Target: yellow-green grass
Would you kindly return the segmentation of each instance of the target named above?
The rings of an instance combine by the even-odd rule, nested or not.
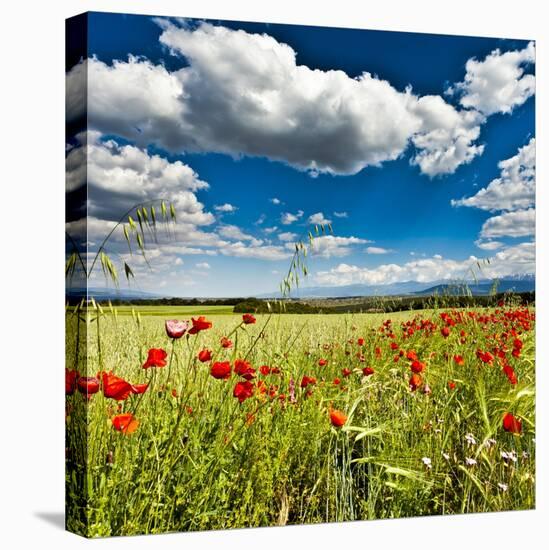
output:
[[[87,341],[87,352],[82,345],[78,368],[91,376],[100,370],[112,371],[132,383],[150,382],[149,391],[118,403],[97,393],[87,402],[78,392],[68,397],[67,439],[68,455],[68,527],[87,536],[99,536],[411,516],[533,508],[534,504],[535,447],[534,442],[534,330],[521,331],[522,350],[519,358],[511,357],[513,337],[508,337],[509,359],[519,380],[512,386],[497,364],[482,364],[475,352],[493,347],[492,335],[510,331],[501,323],[487,324],[466,317],[445,339],[441,334],[440,310],[383,314],[327,315],[258,315],[256,324],[239,326],[242,316],[207,313],[213,328],[175,341],[173,360],[164,368],[142,369],[149,348],[165,348],[170,359],[173,345],[164,330],[164,319],[192,316],[188,311],[168,307],[164,316],[139,307],[140,318],[105,311],[98,321],[95,311],[81,328],[80,343]],[[195,359],[201,348],[212,349],[215,362],[245,358],[256,368],[265,365],[280,367],[281,375],[257,376],[285,396],[284,401],[257,393],[241,404],[231,394],[239,377],[233,374],[229,380],[215,380],[210,374],[210,364]],[[427,367],[422,375],[431,392],[409,390],[410,362],[402,357],[395,363],[390,341],[378,329],[390,317],[399,349],[414,350]],[[432,320],[438,327],[429,335],[420,330],[404,340],[400,324],[416,317]],[[110,419],[119,412],[132,412],[141,424],[132,435],[115,431]],[[67,367],[75,366],[76,329],[74,316],[68,318]],[[510,411],[523,421],[521,436],[503,431],[501,418]],[[349,417],[343,429],[330,426],[329,407],[343,411]],[[315,377],[318,384],[301,390],[299,384],[304,375]],[[230,336],[232,349],[220,348],[221,336]],[[372,377],[361,374],[364,366],[375,368]],[[462,354],[465,365],[458,365],[452,357]],[[295,385],[295,404],[290,401],[292,379]],[[475,314],[494,314],[494,310],[475,310]],[[364,346],[358,347],[357,338],[365,338]],[[462,344],[460,330],[468,333]],[[345,378],[343,367],[353,371]]]

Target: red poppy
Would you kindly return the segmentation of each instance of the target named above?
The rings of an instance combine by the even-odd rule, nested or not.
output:
[[[380,347],[376,347],[375,350],[376,357],[380,357],[381,355],[381,349]]]
[[[369,376],[374,374],[374,369],[370,367],[366,367],[362,369],[364,376]]]
[[[220,342],[222,347],[226,349],[231,348],[232,346],[232,341],[226,337],[225,336],[221,338]]]
[[[98,392],[100,388],[100,384],[99,380],[95,377],[80,377],[77,382],[77,386],[80,393],[89,396]]]
[[[188,321],[166,320],[165,325],[166,332],[169,337],[173,339],[177,339],[182,337],[188,329],[189,325]]]
[[[363,346],[365,342],[364,338],[361,337],[357,339],[357,345],[359,346]]]
[[[413,373],[410,378],[409,380],[409,384],[411,391],[414,391],[420,387],[422,383],[422,379],[420,375],[415,373]]]
[[[133,386],[128,382],[121,378],[116,376],[110,372],[101,372],[101,380],[103,389],[103,393],[105,397],[121,401],[126,399],[129,395],[133,393]]]
[[[477,353],[477,356],[482,362],[491,364],[494,359],[494,356],[489,352],[484,352],[480,350],[477,350],[476,355]]]
[[[246,313],[244,315],[243,313],[242,319],[244,324],[252,324],[256,323],[256,319],[252,314]]]
[[[520,357],[521,353],[521,349],[518,348],[514,348],[512,351],[512,353],[513,357],[518,358]]]
[[[111,420],[113,427],[118,431],[122,432],[126,434],[130,434],[136,431],[139,425],[139,421],[130,413],[125,413],[114,416]]]
[[[198,354],[198,358],[200,362],[207,362],[211,360],[212,356],[212,355],[211,351],[207,349],[202,349]]]
[[[72,370],[65,367],[65,387],[66,395],[72,395],[76,388],[76,382],[79,376],[79,374],[76,370]]]
[[[516,385],[518,382],[515,371],[511,365],[505,364],[502,369],[503,373],[505,374],[509,381],[512,385]]]
[[[342,411],[334,409],[330,409],[329,411],[329,415],[331,423],[334,427],[342,427],[347,421],[347,417]]]
[[[413,361],[410,367],[413,373],[419,374],[425,370],[425,365],[424,363],[417,360],[416,360],[414,361]]]
[[[305,388],[309,385],[315,385],[316,383],[316,378],[313,377],[303,376],[300,385],[301,388]]]
[[[335,385],[339,385],[341,382],[340,378],[336,377],[335,379],[334,377],[333,384]]]
[[[132,392],[135,394],[143,394],[148,388],[149,384],[147,383],[140,383],[138,384],[133,384],[132,387]]]
[[[448,386],[450,390],[454,390],[456,387],[456,383],[452,381],[449,381],[448,384]]]
[[[171,391],[171,393],[172,397],[176,398],[178,397],[178,393],[176,389],[174,387]]]
[[[406,353],[406,358],[411,361],[419,360],[418,359],[418,357],[415,351],[411,350]]]
[[[323,358],[319,359],[318,364],[321,367],[326,366],[328,362],[326,359],[321,359]]]
[[[454,361],[457,365],[462,366],[464,365],[464,358],[460,355],[454,355],[453,360],[454,358]]]
[[[444,338],[447,338],[450,334],[450,329],[446,326],[441,329],[441,333]]]
[[[513,415],[513,414],[509,412],[504,415],[503,420],[503,427],[505,431],[515,434],[520,434],[522,430],[522,421]]]
[[[254,385],[249,381],[247,380],[243,382],[241,381],[236,384],[233,391],[233,396],[238,399],[241,404],[248,398],[252,397],[254,389]]]
[[[148,356],[146,361],[142,366],[144,369],[152,367],[165,367],[167,364],[166,357],[167,359],[167,353],[165,350],[157,348],[151,348],[148,352]]]
[[[265,365],[264,365],[259,368],[260,373],[265,376],[269,375],[271,373],[271,369],[269,366]]]
[[[399,346],[398,345],[396,342],[391,342],[390,346],[393,351],[397,350]]]
[[[345,377],[347,377],[351,375],[352,374],[352,370],[348,369],[349,368],[344,368],[342,371],[342,375]]]
[[[188,332],[190,334],[196,334],[204,330],[210,329],[212,326],[212,322],[206,320],[205,316],[201,316],[196,319],[194,318],[191,319],[193,326]]]
[[[229,379],[231,372],[231,367],[230,362],[215,362],[212,366],[210,372],[211,376],[217,379]]]
[[[237,375],[241,376],[247,380],[249,380],[255,377],[255,369],[251,367],[251,364],[246,361],[242,359],[236,359],[234,365],[234,371]]]

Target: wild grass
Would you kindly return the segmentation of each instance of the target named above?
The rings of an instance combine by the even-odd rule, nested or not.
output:
[[[67,367],[92,378],[100,371],[110,371],[133,384],[149,382],[148,391],[119,402],[105,397],[101,391],[87,398],[77,391],[67,397],[67,528],[88,537],[418,516],[533,508],[535,502],[534,329],[533,310],[505,308],[450,311],[451,319],[459,319],[446,338],[441,333],[441,310],[379,314],[333,315],[257,315],[257,323],[243,326],[240,316],[207,314],[213,328],[172,341],[165,333],[164,319],[194,314],[194,310],[144,310],[139,317],[89,309],[67,312]],[[212,362],[245,359],[256,369],[263,365],[280,368],[280,374],[254,374],[254,395],[241,404],[233,395],[234,385],[242,378],[233,373],[227,381],[210,376]],[[500,349],[518,377],[513,385],[501,370],[502,357],[484,364],[476,352]],[[410,361],[405,354],[413,350],[425,365],[420,388],[410,390]],[[114,430],[111,419],[121,413],[132,413],[140,425],[132,434]],[[149,348],[163,348],[168,352],[167,367],[143,369]],[[521,435],[504,431],[501,418],[509,411],[522,421]],[[330,424],[329,408],[341,410],[348,419],[339,429]],[[198,362],[197,353],[206,347],[215,354],[210,362]],[[302,376],[316,377],[316,384],[301,389]],[[229,336],[233,345],[228,350],[219,346],[222,336]],[[518,357],[511,355],[515,338],[523,345]],[[365,366],[374,368],[373,375],[363,375]],[[458,365],[453,356],[462,355],[464,364]]]

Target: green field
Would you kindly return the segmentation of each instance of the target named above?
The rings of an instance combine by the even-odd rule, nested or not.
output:
[[[242,317],[221,306],[198,311],[190,307],[160,308],[139,307],[140,317],[131,314],[131,307],[80,312],[80,324],[74,311],[67,312],[67,367],[94,378],[99,371],[110,371],[131,384],[149,383],[146,393],[131,394],[118,401],[105,395],[105,385],[87,399],[78,389],[67,394],[67,519],[70,529],[90,537],[100,536],[418,516],[533,508],[535,504],[535,417],[534,312],[523,308],[453,310],[441,317],[443,310],[384,314],[328,315],[258,315],[256,324],[241,325]],[[205,314],[212,327],[173,341],[165,335],[164,319],[192,317]],[[143,369],[150,348],[163,348],[167,353],[166,366]],[[211,373],[213,363],[230,362],[231,373],[227,379],[215,379]],[[132,414],[131,429],[116,430],[117,415]],[[247,360],[249,381],[234,370],[237,359]],[[242,402],[233,395],[239,383],[250,382]],[[521,425],[503,426],[503,417],[509,412]],[[212,350],[210,361],[198,361],[199,350]],[[230,349],[219,345],[223,336],[232,340]],[[412,368],[422,369],[412,385]],[[316,381],[301,387],[305,377]],[[280,370],[268,375],[265,366]]]
[[[223,315],[232,314],[233,310],[233,306],[210,306],[206,305],[202,306],[161,306],[142,305],[138,306],[116,306],[117,315],[127,316],[132,314],[132,310],[138,312],[143,316],[159,316],[165,318],[188,318],[192,316],[209,315]]]

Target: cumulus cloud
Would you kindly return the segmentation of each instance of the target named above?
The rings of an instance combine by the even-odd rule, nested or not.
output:
[[[489,218],[483,225],[481,229],[480,236],[485,239],[506,237],[520,237],[534,235],[535,229],[535,209],[531,208],[530,209],[504,213],[500,215]]]
[[[386,254],[392,252],[394,252],[390,249],[388,249],[380,247],[376,247],[370,246],[365,249],[366,254],[381,255]]]
[[[296,233],[288,232],[283,232],[278,234],[278,239],[285,242],[294,241],[297,237],[298,236]]]
[[[269,199],[271,203],[275,205],[279,205],[282,204],[281,200],[275,197]]]
[[[226,213],[232,213],[236,211],[237,207],[228,203],[224,203],[226,204],[218,205],[214,206],[214,209],[219,212]]]
[[[238,226],[232,225],[222,225],[218,227],[217,231],[220,236],[224,238],[229,239],[241,241],[249,241],[253,243],[253,245],[257,246],[262,244],[262,241],[257,239],[251,235],[244,233]]]
[[[314,280],[317,284],[329,286],[341,286],[351,284],[385,284],[410,281],[427,282],[442,280],[471,279],[474,271],[476,278],[486,278],[502,277],[519,273],[532,273],[535,269],[535,245],[531,242],[525,242],[499,252],[490,258],[490,263],[474,256],[461,261],[444,258],[439,255],[428,258],[407,262],[403,264],[384,264],[374,268],[361,267],[343,263],[327,271],[320,271],[314,275]],[[478,263],[482,266],[479,270]]]
[[[507,211],[526,209],[534,205],[535,201],[535,173],[536,169],[535,148],[535,138],[531,138],[528,144],[518,150],[517,154],[510,158],[499,162],[500,176],[490,182],[488,186],[471,197],[451,201],[453,206],[464,206],[473,207],[493,212],[498,210]]]
[[[502,247],[503,243],[499,241],[487,240],[489,241],[476,240],[475,244],[479,249],[491,251],[496,250]]]
[[[371,241],[353,236],[349,237],[342,237],[331,235],[327,235],[314,238],[312,244],[311,255],[324,258],[337,257],[343,257],[353,253],[353,246],[371,242]],[[287,243],[286,247],[290,250],[294,249],[293,243]]]
[[[175,55],[182,58],[182,68],[171,72],[161,65],[155,65],[146,59],[129,56],[128,61],[115,61],[109,65],[96,58],[88,60],[88,119],[91,127],[130,139],[139,144],[153,143],[174,151],[207,151],[238,155],[260,156],[281,161],[311,173],[354,174],[367,167],[399,158],[412,142],[415,150],[412,162],[430,177],[451,173],[483,152],[483,146],[476,143],[484,119],[482,107],[459,111],[439,96],[415,96],[410,87],[399,91],[389,82],[365,72],[354,78],[339,70],[324,71],[297,64],[295,50],[266,34],[254,34],[205,23],[193,28],[164,23],[160,41]],[[70,118],[78,115],[78,102],[68,101]],[[76,79],[83,69],[77,65],[68,75],[68,80]]]
[[[210,269],[211,267],[209,263],[205,262],[200,262],[196,264],[196,267],[200,269]]]
[[[496,113],[509,113],[516,107],[521,105],[531,96],[535,93],[535,76],[531,74],[525,74],[525,68],[535,62],[535,47],[534,42],[530,42],[524,49],[506,52],[502,53],[499,49],[493,50],[484,60],[480,61],[474,58],[468,60],[466,64],[466,74],[464,80],[448,90],[451,94],[456,93],[460,94],[460,102],[463,107],[475,109],[487,116]]]
[[[337,218],[348,218],[348,213],[344,211],[340,212],[333,212],[333,215]]]
[[[240,241],[237,242],[229,243],[218,251],[223,255],[243,258],[267,260],[270,261],[285,260],[290,258],[292,254],[287,250],[284,247],[271,245],[260,245],[254,244],[248,245]]]
[[[285,225],[289,225],[300,219],[302,217],[304,213],[302,210],[298,210],[298,212],[294,214],[287,212],[282,214],[281,219],[281,223]]]
[[[327,225],[331,224],[331,220],[327,219],[322,212],[319,212],[312,215],[308,218],[308,223],[314,225]]]

